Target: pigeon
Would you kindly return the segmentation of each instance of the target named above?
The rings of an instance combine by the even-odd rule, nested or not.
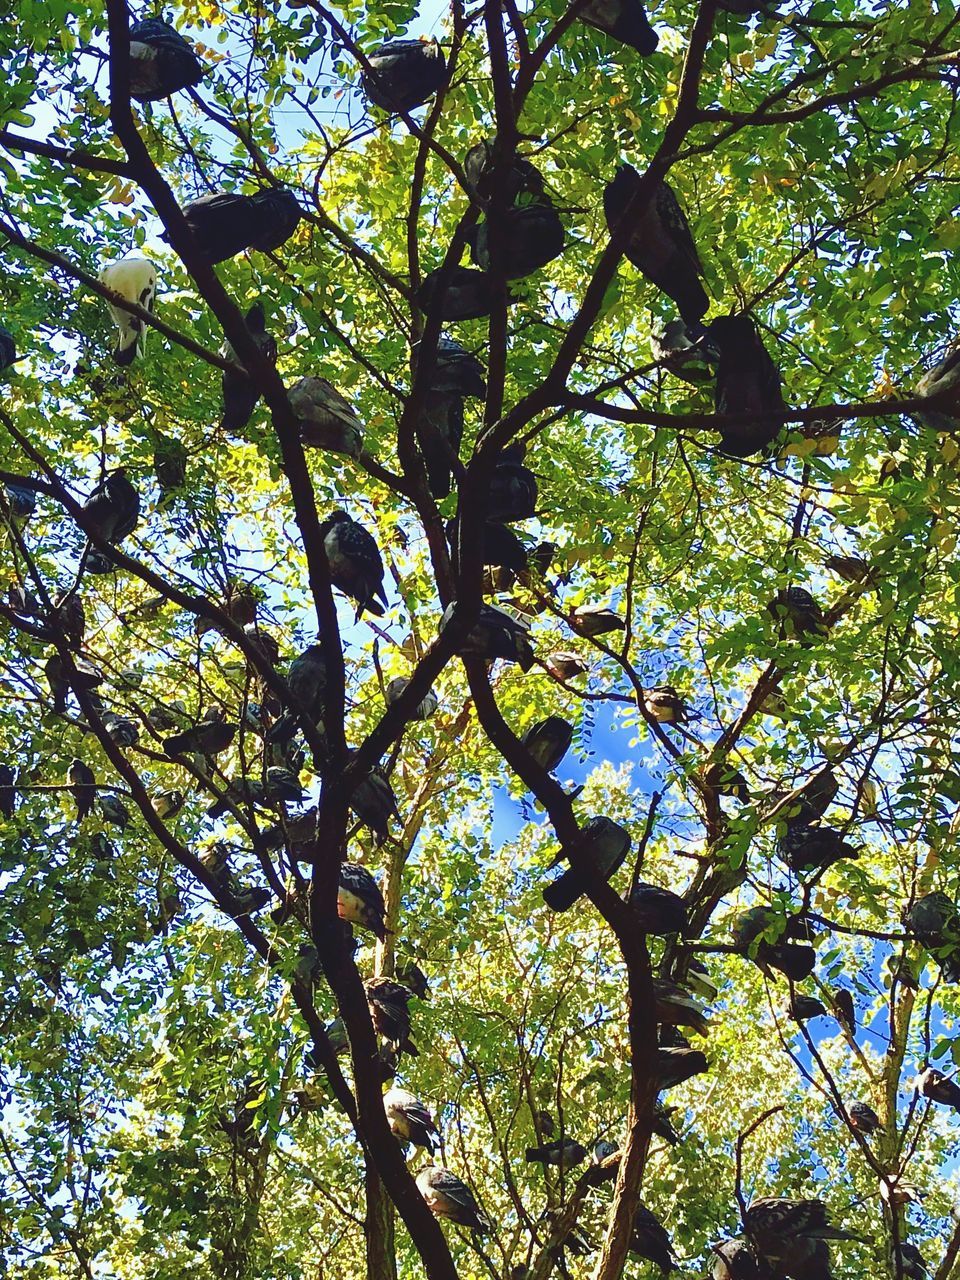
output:
[[[704,774],[704,783],[719,796],[732,798],[746,803],[750,798],[749,784],[741,771],[727,761],[714,761],[707,768]]]
[[[0,373],[13,366],[17,360],[17,351],[14,336],[0,324]]]
[[[855,1033],[857,1026],[857,1018],[855,1005],[852,993],[846,989],[838,988],[833,992],[833,1001],[837,1020],[848,1032],[852,1037]]]
[[[178,790],[165,790],[154,795],[151,800],[151,806],[159,819],[164,820],[172,818],[182,809],[185,802],[185,796],[183,792]]]
[[[879,584],[876,573],[867,561],[859,557],[833,554],[826,558],[824,563],[826,568],[837,574],[842,580],[854,584],[861,584],[875,590]]]
[[[441,334],[438,340],[433,367],[427,384],[430,391],[439,394],[456,395],[466,398],[486,398],[485,370],[480,360],[457,341],[447,335]],[[414,351],[420,345],[415,344]]]
[[[770,1280],[769,1270],[761,1262],[748,1242],[740,1238],[732,1238],[712,1247],[715,1256],[712,1272],[712,1280]]]
[[[765,1197],[754,1201],[744,1215],[744,1224],[747,1235],[760,1255],[769,1262],[776,1264],[788,1254],[798,1241],[837,1240],[857,1240],[862,1239],[851,1232],[830,1226],[826,1206],[819,1200],[794,1200],[777,1197]]]
[[[425,1148],[431,1156],[439,1143],[439,1134],[429,1110],[417,1097],[403,1088],[393,1087],[384,1094],[384,1107],[391,1132],[401,1141]]]
[[[337,905],[339,918],[369,930],[382,942],[386,937],[385,919],[386,908],[381,891],[375,879],[363,866],[345,861],[340,867]]]
[[[69,648],[76,650],[80,648],[85,634],[86,618],[82,599],[76,592],[72,591],[68,593],[58,592],[52,600],[53,609],[50,621],[60,633]]]
[[[356,621],[360,620],[365,610],[382,617],[387,600],[383,585],[383,562],[375,540],[363,527],[340,509],[330,514],[319,526],[329,567],[331,584],[357,603]]]
[[[92,492],[82,506],[86,524],[103,540],[116,545],[133,530],[138,523],[140,508],[139,494],[128,478],[124,468],[118,468],[108,473]]]
[[[807,637],[822,637],[826,635],[827,631],[822,610],[816,600],[806,589],[798,587],[791,587],[779,590],[776,597],[767,604],[768,611],[778,623],[781,637],[795,637],[802,641]]]
[[[654,361],[675,376],[694,384],[714,380],[720,354],[718,348],[705,331],[691,333],[684,321],[675,319],[669,322],[662,333],[654,335],[651,341],[651,351]]]
[[[565,237],[563,224],[548,197],[542,195],[538,202],[515,205],[502,212],[503,226],[502,243],[500,247],[500,264],[503,275],[508,280],[524,279],[541,269],[563,252]],[[471,261],[485,272],[491,272],[493,261],[489,240],[489,223],[485,220],[471,229],[468,238]]]
[[[402,1052],[412,1056],[418,1056],[418,1050],[410,1039],[410,1016],[408,1006],[412,994],[408,989],[395,981],[385,977],[377,977],[364,983],[370,1013],[375,1029],[397,1053]]]
[[[438,708],[439,701],[435,691],[431,688],[410,714],[410,719],[423,721],[431,718]],[[409,678],[400,676],[390,680],[385,687],[384,694],[386,704],[389,708],[397,701],[409,684]]]
[[[867,1103],[860,1101],[854,1101],[846,1107],[847,1118],[853,1128],[864,1136],[868,1136],[882,1128],[880,1120],[876,1113]]]
[[[933,431],[955,432],[960,424],[960,349],[954,349],[929,369],[921,378],[914,389],[917,397],[940,401],[935,407],[924,408],[918,415]]]
[[[140,102],[150,102],[164,99],[181,90],[195,86],[202,80],[206,70],[193,48],[172,26],[156,18],[147,18],[134,23],[129,29],[129,65],[131,97]]]
[[[77,813],[77,821],[81,822],[92,810],[96,797],[96,779],[93,771],[86,763],[79,759],[74,759],[69,768],[68,777]]]
[[[820,1000],[807,995],[797,994],[791,1000],[787,1008],[788,1015],[798,1022],[803,1022],[818,1017],[824,1017],[829,1016],[827,1010]]]
[[[99,282],[129,303],[137,305],[146,311],[152,312],[156,292],[157,272],[153,263],[144,257],[133,257],[107,265],[99,272]],[[108,301],[108,309],[118,331],[113,360],[122,367],[130,366],[138,356],[143,357],[148,326],[142,319],[112,302]]]
[[[630,235],[624,255],[651,283],[675,302],[689,331],[695,336],[702,332],[701,319],[708,309],[709,303],[701,281],[703,270],[686,216],[672,188],[664,181],[660,182],[642,208],[637,208],[627,215],[627,207],[635,195],[641,182],[640,174],[630,164],[623,164],[604,190],[603,201],[607,225],[612,235],[625,216],[629,215]]]
[[[322,720],[327,679],[326,666],[322,644],[316,643],[309,646],[291,662],[287,672],[287,682],[290,693],[290,707],[265,736],[268,743],[285,743],[293,737],[298,728],[298,713],[303,713],[314,726],[322,727]]]
[[[407,960],[399,965],[396,970],[396,978],[416,996],[421,999],[426,999],[429,994],[429,982],[427,976],[416,962],[412,960]]]
[[[708,1069],[707,1059],[702,1051],[686,1047],[658,1047],[655,1071],[658,1092],[678,1086],[697,1075],[705,1073]]]
[[[223,431],[233,434],[240,434],[249,423],[260,397],[259,391],[247,375],[224,370],[221,381],[223,408],[220,425]],[[244,318],[248,332],[263,358],[271,365],[276,366],[278,352],[276,341],[266,328],[265,313],[262,303],[258,302],[249,308]],[[241,363],[233,347],[227,339],[221,349],[221,355],[236,364]]]
[[[917,1246],[905,1241],[901,1241],[899,1246],[904,1280],[925,1280],[930,1273],[925,1261]],[[896,1259],[894,1255],[891,1259],[892,1268],[896,1271]]]
[[[389,822],[392,817],[399,819],[400,815],[394,793],[388,779],[380,767],[375,766],[355,787],[349,799],[349,805],[354,814],[375,834],[378,848],[389,835]]]
[[[685,724],[688,718],[688,705],[673,686],[665,684],[655,686],[648,690],[644,690],[644,706],[648,714],[659,723],[672,724]]]
[[[524,672],[529,671],[534,661],[533,651],[528,637],[528,627],[497,606],[483,605],[480,610],[477,621],[455,651],[459,656],[482,658],[488,661],[499,659],[516,662]],[[454,616],[457,602],[453,601],[445,610],[440,620],[439,631],[441,635]]]
[[[609,880],[625,860],[632,843],[630,834],[622,826],[601,814],[592,818],[581,828],[578,843],[583,856],[597,876]],[[567,910],[586,892],[588,880],[578,868],[571,866],[543,890],[544,903],[553,911],[560,912]],[[550,866],[554,866],[567,855],[562,848]]]
[[[644,1204],[639,1204],[634,1218],[629,1250],[640,1258],[653,1262],[665,1275],[678,1267],[674,1258],[668,1234],[658,1218]]]
[[[768,977],[771,969],[775,969],[794,981],[801,981],[812,973],[817,958],[813,946],[801,944],[791,939],[808,937],[806,926],[794,916],[786,921],[770,908],[757,906],[737,915],[731,930],[734,944],[743,955],[752,959]],[[778,924],[784,925],[780,939],[774,943],[768,942],[762,935]]]
[[[654,978],[652,982],[655,1001],[656,1016],[658,1023],[691,1028],[702,1036],[707,1036],[711,1025],[706,1015],[687,990],[676,983],[665,979]]]
[[[54,653],[47,660],[44,668],[53,701],[54,712],[62,713],[66,706],[66,698],[72,686],[64,670],[63,662],[59,654]],[[104,679],[103,673],[81,658],[75,658],[73,663],[75,671],[74,681],[77,688],[91,695]]]
[[[103,717],[104,728],[113,742],[122,747],[133,747],[139,740],[139,724],[134,718],[125,717],[113,712],[106,712]]]
[[[747,314],[732,314],[712,320],[707,333],[720,352],[715,393],[715,411],[723,415],[744,414],[758,415],[758,421],[736,425],[726,425],[720,431],[720,450],[729,456],[743,458],[766,452],[783,430],[783,422],[778,417],[766,418],[760,415],[780,415],[785,411],[779,370],[761,341],[754,320]]]
[[[4,484],[2,492],[4,501],[4,508],[8,516],[17,528],[21,528],[36,511],[38,498],[36,489],[26,482],[15,482],[11,481]]]
[[[244,777],[231,782],[224,795],[207,808],[207,815],[212,818],[220,817],[231,808],[245,808],[262,804],[264,800],[265,787],[261,780],[253,777]]]
[[[594,1162],[601,1163],[619,1154],[620,1150],[618,1145],[606,1139],[598,1139],[595,1143],[593,1149]]]
[[[839,791],[839,781],[831,768],[827,766],[812,777],[789,804],[781,806],[776,816],[786,819],[788,824],[810,825],[822,818]]]
[[[217,721],[203,721],[198,725],[164,739],[164,750],[166,755],[172,758],[192,753],[197,753],[207,756],[214,756],[229,748],[237,731],[238,726]]]
[[[105,793],[99,796],[98,802],[101,814],[105,821],[121,830],[125,830],[130,820],[130,813],[118,797],[109,793]]]
[[[938,1104],[951,1107],[960,1112],[960,1085],[933,1067],[928,1067],[916,1078],[915,1087],[923,1096]]]
[[[359,458],[363,447],[363,426],[353,407],[329,381],[321,377],[302,377],[289,391],[290,406],[298,420],[303,445],[346,455],[355,459]]]
[[[449,73],[443,52],[436,39],[396,39],[384,43],[368,56],[370,71],[364,71],[361,77],[361,87],[369,103],[389,112],[408,112],[422,105],[449,82]]]
[[[588,673],[589,668],[576,654],[565,651],[557,651],[548,655],[545,664],[547,671],[558,680],[568,681],[579,675]]]
[[[845,858],[855,859],[859,857],[859,849],[844,841],[840,832],[828,827],[793,824],[789,824],[778,843],[779,851],[795,874],[812,870],[823,871],[838,861]]]
[[[670,1117],[675,1108],[667,1108],[658,1103],[654,1107],[651,1132],[664,1140],[671,1146],[676,1146],[682,1142],[682,1138],[671,1123]]]
[[[539,1163],[556,1167],[564,1172],[583,1162],[587,1154],[586,1147],[570,1138],[562,1138],[537,1147],[526,1148],[525,1158],[528,1163]]]
[[[631,891],[630,905],[641,933],[653,936],[667,936],[677,933],[685,936],[688,928],[686,905],[683,898],[671,891],[645,881],[638,881]]]
[[[12,819],[15,812],[18,796],[15,786],[17,771],[15,767],[0,761],[0,816],[7,820]]]
[[[573,726],[560,716],[551,716],[534,724],[523,734],[521,741],[535,761],[547,772],[553,772],[559,765],[571,745],[573,734]]]
[[[268,187],[251,196],[220,191],[203,196],[183,206],[182,212],[193,236],[199,254],[210,264],[220,263],[249,249],[267,252],[278,249],[293,235],[302,217],[300,207],[293,192],[284,187]]]
[[[686,959],[684,982],[690,992],[708,1001],[717,1000],[719,989],[704,964],[689,954]]]
[[[185,487],[189,452],[182,442],[158,433],[155,443],[153,459],[154,472],[161,492],[161,500]]]
[[[611,632],[625,630],[625,622],[613,609],[600,605],[584,605],[575,609],[570,619],[570,623],[574,630],[584,637],[593,638]]]
[[[472,1192],[463,1181],[448,1169],[431,1164],[421,1168],[416,1177],[416,1183],[430,1210],[436,1217],[445,1218],[480,1234],[489,1233],[493,1228],[493,1224],[484,1212],[480,1209]]]
[[[481,546],[482,564],[492,566],[500,566],[514,573],[522,572],[527,563],[527,550],[516,534],[505,525],[488,519],[479,531],[479,541]],[[459,545],[458,520],[454,518],[447,522],[446,531],[448,541],[454,553],[454,560],[458,560]]]
[[[578,14],[579,20],[607,34],[619,42],[628,45],[644,56],[651,54],[658,48],[658,38],[647,17],[643,3],[639,0],[591,0]]]
[[[301,804],[306,796],[297,772],[282,766],[269,766],[266,771],[263,787],[263,802],[275,808],[288,804]]]
[[[518,456],[519,450],[508,448],[501,453],[491,479],[485,511],[488,520],[505,523],[525,520],[533,517],[536,513],[538,486],[535,474],[522,464],[522,454]]]
[[[952,899],[941,891],[934,891],[917,899],[902,915],[903,924],[935,958],[945,982],[960,982],[960,913]]]
[[[440,287],[441,268],[429,273],[423,280],[416,294],[417,305],[428,315],[438,314],[443,321],[456,322],[489,316],[493,308],[494,300],[489,277],[483,272],[456,265],[449,273],[442,291]],[[518,300],[508,291],[506,300],[508,305]]]

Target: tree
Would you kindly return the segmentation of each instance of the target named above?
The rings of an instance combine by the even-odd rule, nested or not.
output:
[[[151,35],[119,0],[102,7],[43,0],[3,24],[0,216],[0,332],[4,582],[0,800],[3,899],[0,1274],[6,1277],[511,1277],[651,1275],[657,1267],[627,1251],[641,1202],[665,1224],[681,1272],[703,1275],[725,1237],[763,1245],[747,1209],[759,1197],[822,1198],[849,1237],[830,1245],[834,1276],[919,1276],[916,1248],[937,1280],[960,1276],[960,1226],[953,1216],[956,1115],[912,1084],[922,1069],[957,1066],[954,905],[958,894],[957,430],[948,379],[916,386],[953,343],[958,23],[943,5],[813,4],[799,12],[705,1],[653,11],[660,49],[649,57],[592,25],[586,4],[490,5],[419,15],[408,5],[180,3],[166,14],[182,88],[149,94]],[[391,1133],[381,1094],[391,1074],[431,1109],[443,1141],[436,1159],[464,1182],[492,1223],[485,1235],[436,1218],[415,1179],[428,1157]],[[369,532],[384,559],[387,609],[354,617],[374,586],[346,582],[326,517],[339,508]],[[666,980],[714,1009],[709,1031],[680,1027],[708,1069],[664,1091],[659,1073],[683,1013]],[[382,1008],[373,1023],[365,981],[407,983],[413,1047],[393,1058]],[[386,927],[343,921],[342,862],[375,875]],[[644,881],[682,895],[688,928],[651,929],[635,890]],[[443,49],[414,48],[411,97],[375,51],[428,26]],[[607,881],[588,843],[597,816],[623,828],[625,860]],[[526,733],[550,715],[571,722],[574,748],[555,762]],[[555,857],[585,892],[569,910],[550,912],[542,897]],[[525,1159],[526,1149],[572,1139],[588,1153],[569,1169]],[[490,663],[475,638],[490,603],[508,614]],[[475,314],[443,322],[437,300],[454,281]],[[189,203],[219,190],[236,196],[204,223]],[[604,190],[625,162],[637,171],[623,206]],[[101,269],[134,256],[155,264],[154,307],[145,268]],[[823,1276],[820,1254],[772,1273]],[[874,1109],[880,1127],[867,1134],[852,1102]],[[709,308],[698,320],[697,250]],[[317,673],[290,664],[312,644]],[[617,615],[597,634],[592,605]]]

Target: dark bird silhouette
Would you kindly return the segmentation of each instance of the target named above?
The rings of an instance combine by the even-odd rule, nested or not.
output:
[[[363,425],[352,405],[327,379],[320,377],[303,377],[289,391],[290,404],[299,422],[303,445],[346,455],[355,459],[360,457],[363,446]]]
[[[138,522],[140,510],[140,500],[138,492],[128,478],[124,468],[119,468],[108,473],[92,492],[82,506],[87,526],[105,542],[116,544],[133,531]]]
[[[745,1230],[755,1249],[768,1262],[775,1264],[790,1256],[799,1244],[812,1244],[817,1241],[836,1240],[862,1240],[858,1235],[830,1225],[826,1207],[820,1200],[794,1200],[776,1197],[765,1197],[754,1201],[744,1215]]]
[[[181,90],[198,85],[207,70],[190,44],[170,25],[156,18],[147,18],[133,24],[129,31],[130,96],[139,102],[149,102],[164,99]]]
[[[416,996],[421,999],[426,999],[429,994],[429,984],[427,976],[417,963],[411,959],[400,963],[396,970],[396,978]]]
[[[290,693],[290,707],[268,732],[266,738],[267,743],[284,743],[290,740],[297,731],[298,714],[304,714],[311,724],[321,728],[327,679],[326,665],[322,644],[314,643],[292,660],[287,672],[287,682]]]
[[[364,984],[369,1009],[375,1029],[395,1050],[413,1056],[418,1056],[418,1050],[410,1039],[410,1016],[408,1005],[412,995],[408,989],[395,981],[384,976],[367,980]]]
[[[386,937],[385,919],[386,908],[380,888],[373,876],[363,866],[345,861],[340,868],[337,905],[339,918],[370,930],[382,942]]]
[[[85,634],[86,616],[82,600],[78,592],[72,591],[68,593],[59,592],[53,597],[51,621],[71,649],[77,650],[81,645]]]
[[[530,1147],[526,1149],[525,1158],[528,1163],[539,1163],[556,1167],[564,1171],[571,1169],[585,1160],[587,1152],[583,1145],[568,1137],[555,1140],[538,1147]]]
[[[387,778],[380,766],[376,766],[356,785],[349,799],[350,808],[363,824],[375,833],[378,848],[388,836],[390,818],[400,818],[395,795]]]
[[[557,651],[548,655],[545,665],[549,673],[558,679],[568,681],[579,675],[588,673],[589,668],[577,654],[564,651]]]
[[[769,1269],[758,1257],[748,1242],[740,1238],[732,1238],[711,1247],[715,1255],[712,1271],[712,1280],[773,1280]]]
[[[902,915],[903,924],[934,957],[946,982],[960,982],[960,913],[951,898],[941,891],[934,891],[917,899]]]
[[[848,1032],[852,1037],[855,1033],[857,1028],[857,1019],[855,1003],[852,993],[848,990],[841,988],[836,988],[833,992],[833,1003],[837,1020]]]
[[[435,1165],[427,1165],[416,1175],[416,1184],[429,1208],[436,1218],[445,1218],[480,1234],[489,1233],[492,1229],[492,1222],[481,1209],[469,1187],[458,1177],[449,1170]]]
[[[855,859],[859,857],[859,849],[843,840],[841,833],[828,827],[794,824],[789,824],[778,842],[779,851],[793,871],[798,874],[809,870],[823,871],[844,858]]]
[[[652,1133],[661,1138],[671,1146],[678,1145],[684,1140],[674,1127],[670,1118],[675,1108],[669,1108],[657,1103],[654,1109],[652,1128]]]
[[[822,818],[839,791],[839,782],[831,767],[827,766],[812,777],[789,803],[779,808],[777,816],[786,820],[788,824],[810,825]]]
[[[15,767],[4,762],[0,762],[0,816],[7,820],[12,819],[15,812],[18,796],[15,786],[17,771]]]
[[[393,1087],[384,1094],[384,1107],[390,1130],[401,1141],[425,1148],[431,1156],[439,1142],[439,1134],[429,1109],[413,1094],[402,1088]]]
[[[220,425],[223,431],[234,434],[240,434],[249,423],[260,397],[259,391],[247,375],[224,370],[221,380],[223,408]],[[243,319],[251,338],[266,361],[275,367],[278,353],[276,341],[266,328],[265,312],[262,303],[258,302],[250,307]],[[236,364],[243,365],[229,341],[225,341],[221,350],[222,355]]]
[[[635,1214],[629,1246],[630,1252],[654,1264],[665,1274],[677,1268],[668,1234],[658,1218],[645,1205],[639,1204]]]
[[[867,561],[859,557],[833,554],[825,558],[825,567],[838,575],[842,580],[854,584],[862,584],[875,590],[879,584],[877,574]]]
[[[428,315],[438,314],[443,321],[456,322],[488,316],[493,308],[494,302],[490,280],[486,273],[457,265],[450,272],[445,285],[441,288],[440,280],[443,270],[438,269],[428,274],[423,280],[416,294],[417,305]],[[518,301],[508,290],[506,301],[508,305]]]
[[[527,564],[527,551],[524,544],[513,531],[503,524],[492,520],[487,520],[479,531],[482,561],[485,566],[501,566],[515,574],[523,571]],[[453,552],[455,562],[459,563],[459,520],[455,518],[447,522],[446,529],[447,538]]]
[[[55,712],[62,713],[66,706],[66,699],[71,687],[71,680],[65,671],[63,661],[58,653],[53,653],[46,661],[44,670],[49,685]],[[75,658],[73,664],[76,673],[72,678],[77,688],[91,696],[104,679],[103,673],[82,658]]]
[[[438,695],[431,688],[421,701],[415,707],[410,715],[410,719],[417,720],[426,720],[432,717],[439,705]],[[385,687],[384,694],[386,704],[389,708],[397,701],[409,684],[409,677],[398,676],[390,680]]]
[[[104,266],[99,275],[99,282],[130,303],[138,305],[145,311],[152,312],[156,293],[157,272],[153,263],[142,257],[133,257]],[[107,306],[118,332],[113,354],[114,362],[122,367],[130,366],[137,357],[144,354],[148,325],[138,316],[108,300]]]
[[[181,489],[185,486],[189,454],[182,442],[158,433],[156,438],[153,456],[154,471],[163,499]]]
[[[818,1017],[824,1017],[829,1016],[827,1010],[820,1000],[810,996],[796,993],[788,1005],[788,1013],[796,1022],[802,1022]]]
[[[597,604],[578,606],[570,617],[571,626],[582,636],[592,638],[615,631],[625,630],[625,622],[612,608]]]
[[[14,336],[0,324],[0,373],[13,366],[17,359],[17,351]]]
[[[459,656],[480,658],[490,661],[500,659],[517,663],[525,673],[533,665],[534,655],[528,636],[528,627],[503,610],[491,605],[484,605],[475,624],[455,650]],[[455,615],[456,604],[454,600],[445,610],[440,622],[439,631],[441,635]]]
[[[960,348],[955,348],[928,370],[916,384],[915,395],[936,402],[925,408],[918,415],[932,430],[951,432],[956,430],[960,419]]]
[[[37,507],[37,490],[28,483],[24,482],[17,483],[12,481],[6,483],[3,488],[3,507],[10,518],[17,527],[21,528],[35,512]]]
[[[806,589],[799,587],[789,587],[778,591],[776,597],[768,603],[767,609],[778,624],[779,633],[783,637],[793,637],[803,641],[807,638],[821,638],[828,633],[821,607],[814,598]]]
[[[960,1111],[960,1085],[932,1066],[928,1066],[916,1079],[915,1086],[923,1096],[938,1104],[951,1107],[955,1110]]]
[[[74,759],[69,768],[68,777],[73,798],[75,803],[78,821],[82,821],[92,810],[96,797],[96,779],[93,771],[86,763],[79,759]]]
[[[220,191],[203,196],[183,206],[182,213],[193,235],[198,252],[211,264],[219,263],[250,249],[266,252],[278,249],[294,234],[302,216],[296,197],[288,188],[268,187],[251,196]]]
[[[500,192],[506,205],[515,205],[523,196],[534,205],[545,197],[545,181],[539,169],[528,160],[515,154],[499,158],[494,144],[485,139],[469,149],[463,160],[464,187],[469,194],[485,205],[496,191]]]
[[[560,716],[551,716],[530,726],[522,736],[521,741],[531,755],[544,770],[551,772],[557,768],[571,745],[573,734],[573,726]]]
[[[742,458],[765,452],[782,431],[784,422],[764,416],[783,413],[785,409],[779,370],[760,339],[754,320],[747,314],[730,314],[713,320],[708,327],[708,335],[719,351],[715,397],[715,409],[718,414],[743,414],[760,415],[757,421],[735,425],[726,425],[720,431],[720,450],[727,455]]]
[[[654,936],[668,936],[675,933],[686,935],[688,927],[686,905],[683,898],[669,890],[648,882],[638,881],[631,891],[630,905],[642,933]]]
[[[853,1128],[863,1135],[868,1136],[882,1128],[880,1120],[875,1111],[866,1103],[862,1101],[854,1101],[846,1107],[846,1113],[849,1121]]]
[[[655,287],[674,301],[684,322],[695,336],[702,331],[701,319],[710,304],[701,282],[703,270],[686,216],[672,188],[664,181],[660,182],[644,205],[627,212],[628,206],[640,188],[641,176],[630,164],[624,164],[605,188],[603,198],[606,223],[612,235],[625,217],[629,218],[630,234],[624,255]]]
[[[704,964],[692,956],[688,956],[686,960],[684,981],[687,988],[694,994],[708,1001],[716,1000],[720,990]]]
[[[749,785],[743,773],[728,761],[713,761],[704,772],[704,783],[721,797],[729,797],[746,803],[750,798]]]
[[[363,527],[340,509],[330,514],[319,526],[329,567],[332,584],[357,603],[356,621],[359,621],[365,610],[382,617],[387,601],[383,586],[383,562],[375,540]]]
[[[672,685],[665,684],[656,686],[644,691],[644,705],[649,715],[659,723],[674,724],[685,724],[689,716],[686,702]]]
[[[180,733],[167,737],[164,741],[164,750],[166,755],[173,758],[186,754],[195,753],[207,756],[215,756],[229,747],[237,731],[237,725],[214,721],[204,721],[199,724]]]
[[[741,16],[747,16],[760,11],[769,0],[717,0],[718,5],[729,12]]]
[[[440,335],[433,364],[427,378],[426,387],[417,419],[417,433],[427,472],[430,490],[435,499],[442,499],[450,493],[453,461],[458,458],[464,427],[464,401],[465,397],[482,398],[486,393],[484,370],[479,360],[454,339]],[[413,348],[419,360],[419,343]]]
[[[562,253],[565,241],[564,227],[554,207],[545,195],[536,203],[515,205],[502,212],[502,241],[500,246],[500,267],[506,280],[524,279],[545,266]],[[468,233],[471,261],[485,272],[490,272],[493,264],[488,220],[483,220]]]
[[[439,335],[435,359],[427,385],[432,392],[443,394],[455,394],[467,398],[484,398],[486,394],[485,370],[480,360],[457,341],[447,335]]]
[[[704,1011],[685,988],[676,983],[666,979],[654,978],[652,982],[655,1002],[655,1010],[658,1023],[691,1028],[704,1037],[710,1032],[710,1023]]]
[[[596,876],[608,881],[624,861],[632,844],[629,832],[607,817],[599,815],[592,818],[581,828],[578,841],[580,851]],[[588,879],[578,868],[571,866],[542,891],[544,902],[551,910],[559,912],[567,910],[587,891]],[[562,849],[550,865],[549,870],[566,857],[566,851]]]
[[[701,332],[690,332],[683,320],[673,320],[666,325],[662,334],[654,335],[651,341],[651,352],[654,360],[675,376],[695,384],[714,379],[720,356],[719,349],[699,323],[696,327]]]
[[[501,453],[491,479],[486,508],[487,519],[503,522],[523,521],[535,516],[538,494],[538,485],[536,477],[522,462],[522,452],[509,448]]]
[[[449,76],[443,52],[437,40],[395,39],[384,43],[367,57],[371,71],[364,71],[361,77],[361,86],[368,102],[388,112],[408,112],[424,104],[448,82]]]
[[[231,576],[227,578],[224,601],[221,607],[238,627],[246,627],[255,622],[259,601],[257,593],[249,583]],[[198,615],[194,623],[195,635],[201,636],[217,628],[218,624],[211,619]],[[266,633],[259,633],[258,640],[262,655],[267,656],[263,651],[263,643],[267,638]],[[275,659],[271,653],[270,658]]]
[[[175,816],[182,809],[185,802],[185,796],[183,792],[178,790],[166,790],[156,794],[151,801],[151,807],[161,820],[167,820]]]
[[[100,796],[98,801],[100,812],[105,821],[121,830],[125,830],[130,820],[130,813],[118,797],[109,793],[105,793]]]
[[[705,1073],[708,1069],[707,1059],[702,1051],[686,1047],[661,1047],[657,1049],[656,1070],[656,1080],[658,1092],[678,1086],[697,1075]]]
[[[794,981],[801,981],[812,973],[816,959],[814,948],[792,940],[808,938],[809,932],[804,922],[796,917],[789,918],[784,922],[783,918],[771,909],[763,906],[755,906],[735,917],[731,932],[734,944],[744,956],[753,960],[761,970],[769,976],[772,967]],[[771,943],[763,936],[765,932],[774,930],[781,926],[780,940]]]
[[[103,716],[103,724],[108,735],[118,746],[127,747],[135,746],[139,739],[139,724],[134,718],[122,716],[113,712],[106,712]]]
[[[641,0],[591,0],[577,15],[581,21],[607,34],[619,42],[628,45],[644,56],[651,54],[658,48],[658,37],[650,23]]]
[[[901,1241],[899,1246],[902,1263],[903,1274],[906,1280],[925,1280],[930,1273],[922,1254],[917,1247],[909,1242]],[[895,1255],[891,1260],[895,1272],[896,1268]]]

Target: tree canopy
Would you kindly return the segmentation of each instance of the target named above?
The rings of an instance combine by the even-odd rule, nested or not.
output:
[[[294,0],[189,0],[133,14],[125,0],[32,0],[0,24],[0,943],[0,1278],[493,1280],[711,1274],[718,1280],[960,1277],[957,1175],[960,944],[958,560],[960,372],[955,343],[960,21],[940,0],[699,0],[451,3],[449,9]]]

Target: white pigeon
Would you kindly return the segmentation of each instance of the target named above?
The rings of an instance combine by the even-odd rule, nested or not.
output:
[[[146,258],[134,257],[110,264],[103,268],[99,277],[100,283],[118,294],[131,303],[136,304],[148,311],[152,311],[156,288],[157,272],[153,264]],[[110,314],[119,332],[113,355],[117,364],[124,366],[132,364],[137,355],[143,355],[147,327],[139,317],[108,301]]]

